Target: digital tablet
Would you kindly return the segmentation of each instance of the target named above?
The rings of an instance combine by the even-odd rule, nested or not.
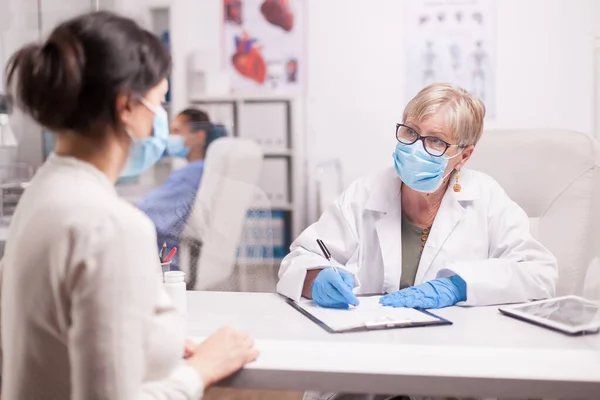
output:
[[[503,307],[498,310],[505,315],[538,325],[544,327],[572,335],[596,333],[600,332],[600,303],[587,300],[577,296],[566,296],[556,298],[528,303]]]

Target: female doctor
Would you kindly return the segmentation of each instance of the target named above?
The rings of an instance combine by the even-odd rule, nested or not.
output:
[[[396,126],[397,145],[393,154],[393,167],[353,183],[323,215],[318,221],[303,232],[292,245],[291,253],[283,260],[279,275],[278,292],[298,301],[301,296],[311,298],[322,307],[343,308],[360,303],[355,294],[388,293],[379,300],[383,305],[395,307],[440,308],[459,303],[472,306],[519,302],[554,296],[558,267],[554,256],[531,236],[527,215],[492,178],[480,172],[464,169],[482,133],[485,110],[483,103],[464,90],[448,84],[431,84],[415,96],[404,109],[403,122]],[[316,239],[323,240],[340,270],[340,275],[331,269],[319,249]]]
[[[137,175],[157,161],[165,150],[168,133],[167,115],[161,104],[167,90],[167,78],[171,67],[170,57],[158,39],[131,20],[108,13],[92,13],[67,21],[55,28],[45,43],[25,46],[12,57],[7,68],[7,86],[18,105],[41,125],[57,133],[55,152],[40,169],[23,195],[10,225],[5,255],[1,262],[2,382],[2,399],[138,399],[183,400],[200,399],[204,387],[229,375],[258,356],[251,340],[245,335],[229,329],[221,330],[197,347],[190,348],[184,361],[184,332],[172,304],[156,273],[159,268],[154,227],[151,221],[137,208],[118,197],[113,185],[120,176]]]

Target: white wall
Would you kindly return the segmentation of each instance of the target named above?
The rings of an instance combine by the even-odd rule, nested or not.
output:
[[[403,51],[404,33],[402,23],[406,2],[394,0],[329,0],[310,2],[309,39],[308,127],[308,145],[312,170],[319,160],[335,157],[342,159],[345,184],[366,173],[392,165],[392,152],[395,145],[394,125],[401,120],[402,110],[407,101],[404,94],[405,62]],[[563,128],[592,133],[594,85],[593,68],[593,39],[600,30],[598,2],[593,0],[497,0],[497,111],[495,120],[486,120],[486,128]],[[315,217],[314,204],[311,200],[311,218]]]
[[[316,159],[337,156],[342,159],[347,182],[371,170],[391,165],[394,144],[394,123],[399,122],[406,99],[404,95],[403,19],[405,2],[389,0],[352,1],[344,0],[311,1],[309,44],[309,144]],[[485,122],[487,128],[523,128],[544,127],[565,128],[592,133],[593,64],[592,50],[595,25],[600,23],[594,12],[596,2],[592,0],[497,0],[497,34],[498,40],[497,61],[497,119]]]

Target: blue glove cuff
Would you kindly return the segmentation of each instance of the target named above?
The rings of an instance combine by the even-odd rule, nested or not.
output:
[[[458,301],[466,301],[467,299],[467,285],[465,281],[458,275],[454,275],[450,276],[449,279],[452,283],[458,289],[457,293],[458,299]]]

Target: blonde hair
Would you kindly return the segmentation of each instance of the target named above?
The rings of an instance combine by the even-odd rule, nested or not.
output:
[[[485,106],[481,100],[460,87],[446,83],[433,83],[421,90],[405,107],[403,115],[404,122],[411,120],[418,122],[431,115],[441,112],[445,112],[445,121],[460,145],[475,145],[480,138],[483,130],[483,122],[485,115]]]

